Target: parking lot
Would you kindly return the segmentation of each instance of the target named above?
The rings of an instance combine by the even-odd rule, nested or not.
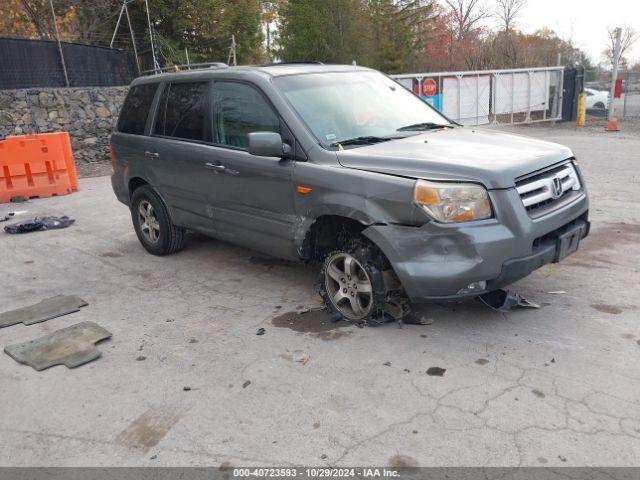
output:
[[[79,312],[31,326],[17,325],[0,330],[1,347],[29,340],[82,321],[95,321],[114,335],[98,345],[103,357],[75,369],[59,366],[39,372],[0,354],[0,402],[4,407],[0,424],[0,464],[5,466],[274,465],[305,465],[476,466],[635,465],[640,457],[640,210],[637,203],[640,198],[640,129],[607,135],[600,126],[578,131],[572,126],[533,126],[508,129],[568,145],[574,150],[590,188],[592,231],[577,253],[562,263],[541,268],[513,288],[542,307],[538,310],[520,309],[502,315],[476,301],[422,306],[421,311],[435,322],[427,326],[388,324],[372,329],[330,322],[323,312],[312,310],[320,305],[314,286],[317,271],[193,234],[184,251],[164,259],[146,254],[136,239],[127,208],[116,201],[107,176],[81,179],[81,191],[69,196],[0,205],[0,218],[10,211],[71,216],[77,221],[68,229],[19,235],[0,234],[1,312],[59,294],[78,295],[90,304]],[[426,374],[431,366],[446,369],[441,377]]]

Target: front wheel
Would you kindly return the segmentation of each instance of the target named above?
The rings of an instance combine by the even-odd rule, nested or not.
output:
[[[185,233],[184,229],[175,226],[171,221],[168,210],[161,198],[152,187],[145,185],[135,190],[131,199],[131,209],[132,221],[138,238],[143,247],[151,254],[160,256],[174,253],[182,248],[184,244]]]
[[[377,320],[383,315],[385,292],[384,283],[381,271],[373,263],[372,246],[366,247],[359,246],[357,247],[334,251],[327,256],[323,264],[320,277],[320,294],[329,312],[346,320],[356,322],[365,322],[372,319]]]

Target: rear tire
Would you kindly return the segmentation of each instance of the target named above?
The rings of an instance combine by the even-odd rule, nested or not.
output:
[[[596,102],[594,105],[594,108],[597,109],[605,109],[605,107],[604,103],[600,102]]]
[[[185,230],[174,225],[171,221],[168,210],[161,198],[151,186],[145,185],[136,189],[132,195],[130,207],[132,220],[137,237],[144,248],[151,254],[161,256],[174,253],[183,248],[185,239]]]

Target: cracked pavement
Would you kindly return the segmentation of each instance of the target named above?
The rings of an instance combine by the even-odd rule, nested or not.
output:
[[[78,295],[90,304],[79,312],[31,326],[17,325],[0,330],[2,346],[29,340],[82,321],[95,321],[113,333],[113,338],[97,345],[103,357],[73,370],[58,366],[39,373],[0,354],[0,402],[4,409],[0,425],[0,466],[350,465],[489,466],[634,466],[640,457],[640,212],[630,200],[640,200],[638,165],[639,134],[626,132],[577,131],[573,126],[509,128],[517,132],[563,143],[575,150],[591,194],[592,232],[579,251],[562,263],[541,268],[513,288],[543,307],[539,310],[520,309],[501,315],[474,301],[420,307],[422,313],[436,321],[427,326],[387,324],[374,329],[330,323],[322,312],[294,313],[319,306],[313,268],[281,261],[200,235],[190,235],[185,251],[163,259],[147,254],[137,242],[126,207],[116,202],[107,176],[81,180],[81,192],[68,196],[0,206],[0,214],[27,209],[27,214],[65,214],[77,220],[69,229],[16,236],[0,234],[1,311],[18,308],[57,294]],[[430,367],[447,369],[441,377],[426,374]]]

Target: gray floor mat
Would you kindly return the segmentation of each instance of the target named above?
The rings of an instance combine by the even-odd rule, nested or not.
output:
[[[78,311],[82,307],[89,305],[84,300],[74,295],[69,296],[60,295],[43,300],[36,304],[26,307],[2,313],[0,313],[0,328],[6,327],[20,323],[27,325],[43,322],[47,320]]]
[[[101,351],[95,347],[95,343],[111,337],[111,333],[93,322],[82,322],[66,328],[61,329],[40,338],[30,341],[5,347],[4,352],[18,362],[28,365],[39,371],[55,365],[63,364],[69,368],[73,368],[98,358],[101,356]]]

